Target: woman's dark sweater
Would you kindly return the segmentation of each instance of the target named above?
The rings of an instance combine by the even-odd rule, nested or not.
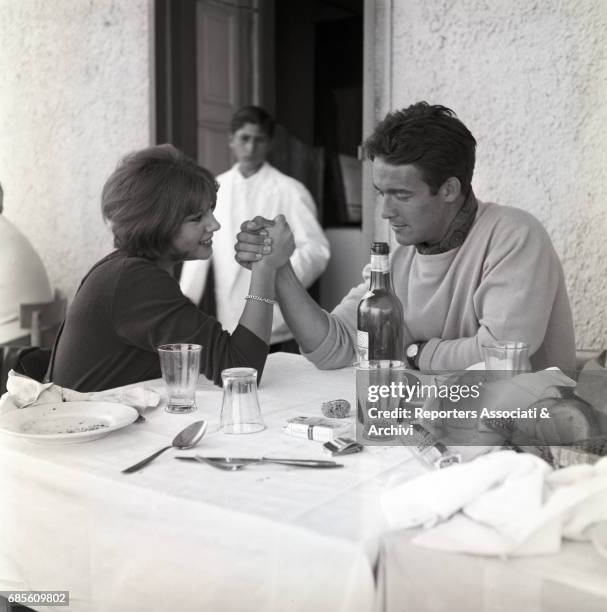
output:
[[[208,378],[220,385],[222,369],[232,367],[244,366],[256,368],[261,376],[269,346],[247,328],[238,325],[232,335],[222,329],[218,321],[202,312],[181,292],[178,282],[166,271],[147,259],[129,256],[118,250],[98,262],[84,279],[70,307],[63,327],[53,353],[50,380],[62,386],[85,392],[102,390],[160,377],[160,367],[157,346],[169,343],[194,343],[203,345],[200,371]]]

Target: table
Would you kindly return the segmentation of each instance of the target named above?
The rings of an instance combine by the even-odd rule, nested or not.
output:
[[[271,354],[258,392],[267,430],[253,435],[229,436],[217,431],[222,391],[201,377],[197,397],[199,411],[189,415],[172,415],[159,408],[147,414],[145,423],[131,425],[104,438],[84,444],[44,446],[0,435],[0,589],[70,590],[71,608],[80,612],[115,610],[141,611],[160,610],[200,611],[372,610],[375,595],[373,569],[379,535],[387,529],[378,503],[382,486],[400,464],[417,465],[407,448],[370,447],[360,454],[343,457],[344,469],[310,470],[263,464],[237,472],[224,472],[196,463],[175,461],[174,454],[194,454],[255,456],[266,455],[328,459],[320,443],[288,436],[280,430],[288,417],[300,414],[319,414],[322,400],[344,398],[354,403],[354,370],[320,371],[298,355]],[[202,418],[210,422],[209,430],[195,451],[167,451],[142,471],[127,476],[119,471],[168,443],[188,423]],[[161,389],[160,380],[146,384]]]
[[[71,608],[79,612],[127,611],[337,611],[440,612],[522,610],[526,612],[595,611],[607,609],[607,562],[588,544],[566,542],[560,555],[506,560],[436,552],[411,545],[412,531],[390,531],[379,507],[380,491],[392,475],[405,473],[411,477],[425,470],[404,447],[367,447],[363,453],[339,458],[345,468],[325,471],[260,465],[237,472],[224,472],[195,463],[175,461],[174,454],[261,455],[326,458],[319,443],[287,436],[280,429],[290,416],[319,413],[322,400],[344,398],[354,404],[354,370],[320,371],[297,355],[270,354],[259,393],[267,430],[253,435],[229,436],[217,432],[222,391],[201,378],[197,395],[199,411],[191,415],[170,415],[160,408],[148,413],[146,423],[132,425],[105,438],[85,444],[57,447],[36,445],[0,435],[0,589],[70,590]],[[168,451],[142,471],[126,476],[119,471],[168,443],[180,428],[201,417],[210,422],[210,429],[195,451]],[[145,384],[161,390],[160,380]]]

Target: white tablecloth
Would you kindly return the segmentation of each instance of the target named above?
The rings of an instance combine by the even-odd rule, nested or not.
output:
[[[328,458],[319,443],[290,437],[280,431],[288,416],[320,413],[321,401],[345,397],[355,406],[354,370],[319,371],[298,355],[270,355],[259,393],[267,430],[253,435],[230,436],[217,432],[222,391],[201,378],[198,396],[199,411],[190,415],[170,415],[160,408],[148,413],[146,423],[134,424],[97,441],[69,446],[41,446],[0,434],[0,590],[70,590],[71,609],[79,612],[177,610],[183,611],[292,611],[485,612],[523,610],[533,612],[592,612],[607,609],[607,562],[588,544],[566,543],[560,555],[505,560],[443,553],[412,546],[412,532],[389,532],[378,504],[381,488],[396,471],[413,476],[424,470],[403,447],[367,447],[363,453],[339,458],[345,468],[325,471],[260,465],[237,472],[222,472],[201,464],[175,461],[174,454],[191,454]],[[187,424],[202,417],[210,422],[210,430],[194,451],[168,451],[140,472],[125,476],[119,471],[167,444]],[[161,390],[160,380],[146,384]]]
[[[0,589],[70,590],[71,608],[80,612],[112,610],[145,611],[170,609],[200,611],[371,610],[374,597],[373,567],[379,534],[386,529],[378,501],[382,484],[403,464],[415,465],[407,448],[367,448],[363,453],[340,458],[345,468],[333,470],[310,470],[263,464],[237,472],[222,472],[208,466],[174,460],[174,454],[191,454],[328,458],[319,443],[287,436],[280,429],[289,416],[320,413],[321,401],[342,398],[355,402],[354,370],[320,372],[298,355],[270,355],[259,393],[267,430],[253,435],[229,436],[217,431],[222,391],[202,378],[197,397],[199,411],[189,415],[171,415],[159,408],[146,415],[146,423],[131,425],[99,440],[77,445],[43,446],[4,435],[0,436]],[[168,443],[187,423],[204,418],[211,427],[195,451],[169,450],[140,472],[126,475],[119,471]],[[161,389],[160,380],[146,384]]]

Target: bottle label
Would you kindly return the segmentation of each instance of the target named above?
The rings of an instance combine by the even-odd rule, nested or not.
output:
[[[389,257],[385,255],[375,255],[371,254],[371,271],[386,273],[389,272]]]
[[[369,361],[369,334],[365,331],[357,330],[357,345],[358,359],[361,361]]]

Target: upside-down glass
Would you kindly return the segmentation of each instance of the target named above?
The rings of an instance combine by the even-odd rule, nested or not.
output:
[[[166,344],[158,347],[162,377],[167,389],[168,397],[167,412],[180,414],[193,412],[197,409],[195,396],[199,373],[202,346],[197,344]]]
[[[525,343],[516,341],[501,341],[499,342],[482,344],[481,348],[482,354],[485,364],[485,369],[490,372],[490,380],[507,379],[522,373],[531,371],[531,366],[529,358],[529,345]]]
[[[241,367],[239,368],[230,368],[222,371],[223,393],[223,399],[220,420],[220,429],[226,434],[242,434],[259,432],[266,428],[262,417],[257,394],[257,369]]]

